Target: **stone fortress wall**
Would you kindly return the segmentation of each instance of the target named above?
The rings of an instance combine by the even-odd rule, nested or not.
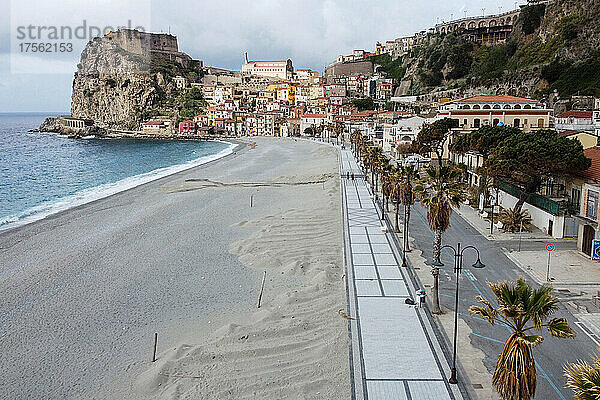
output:
[[[131,29],[121,29],[121,30],[107,33],[105,37],[116,44],[123,49],[131,53],[145,56],[154,52],[172,54],[179,53],[178,48],[177,37],[171,34],[159,33],[149,33]]]

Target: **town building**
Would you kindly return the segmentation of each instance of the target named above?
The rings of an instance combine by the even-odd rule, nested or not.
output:
[[[591,159],[592,163],[591,167],[582,173],[582,176],[586,181],[581,191],[580,211],[576,218],[579,224],[577,237],[578,249],[588,256],[592,255],[593,240],[600,240],[600,220],[599,216],[600,198],[600,146],[584,150],[585,156]]]
[[[56,121],[58,124],[67,127],[71,129],[83,129],[87,127],[90,127],[94,125],[94,121],[90,119],[73,117],[73,116],[64,115],[58,117]]]
[[[567,131],[580,131],[595,132],[595,126],[593,118],[593,111],[584,111],[572,110],[557,115],[555,121],[555,128],[558,132]]]
[[[171,134],[171,121],[167,120],[150,120],[142,123],[142,133],[150,135],[166,135]]]
[[[485,125],[492,126],[501,125],[516,127],[527,131],[539,129],[549,129],[553,127],[552,110],[545,107],[536,100],[504,95],[481,95],[448,102],[439,106],[439,116],[455,119],[460,131],[476,130]]]
[[[195,135],[196,133],[196,124],[194,121],[190,120],[186,120],[179,123],[179,135],[189,136],[190,135]]]
[[[595,98],[595,103],[593,115],[593,119],[595,130],[595,135],[599,137],[600,137],[600,98],[596,99]]]
[[[435,25],[435,32],[442,34],[455,33],[464,37],[471,41],[479,43],[494,43],[505,42],[512,31],[514,25],[520,13],[519,9],[493,15],[474,17],[468,17],[447,22],[445,22]]]
[[[305,114],[301,117],[300,126],[300,134],[304,136],[307,135],[308,129],[312,130],[314,136],[316,128],[323,126],[327,123],[327,114]]]
[[[279,79],[288,80],[292,79],[294,70],[293,69],[292,61],[289,59],[281,61],[249,61],[247,53],[245,53],[245,62],[242,66],[241,71],[243,75],[254,75]]]

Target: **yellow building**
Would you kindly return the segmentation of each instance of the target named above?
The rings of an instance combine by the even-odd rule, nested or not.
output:
[[[215,124],[215,107],[211,106],[207,108],[207,116],[208,126],[214,126]]]

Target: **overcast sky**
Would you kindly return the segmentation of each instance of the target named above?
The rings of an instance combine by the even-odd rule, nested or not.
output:
[[[240,0],[187,0],[172,2],[134,0],[119,2],[115,0],[87,0],[83,5],[81,0],[0,0],[0,112],[23,111],[64,112],[69,110],[72,78],[76,68],[78,55],[86,40],[73,41],[74,53],[54,60],[52,55],[23,54],[18,45],[24,41],[37,42],[29,38],[17,41],[18,26],[71,26],[74,30],[85,18],[88,26],[126,25],[128,21],[156,32],[170,32],[177,35],[180,49],[195,58],[203,60],[206,65],[240,70],[244,52],[248,51],[250,59],[261,60],[291,58],[295,68],[310,68],[320,71],[339,54],[348,53],[355,49],[373,50],[376,42],[395,39],[432,26],[438,20],[463,17],[465,11],[470,15],[490,14],[515,8],[514,0],[393,0],[375,1],[339,0],[256,0],[252,2]]]

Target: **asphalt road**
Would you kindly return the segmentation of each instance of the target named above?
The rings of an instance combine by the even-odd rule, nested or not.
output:
[[[471,342],[486,354],[484,362],[489,371],[493,371],[498,356],[508,335],[508,329],[501,325],[490,326],[488,322],[480,318],[469,315],[468,310],[470,305],[477,303],[475,296],[481,295],[496,305],[495,297],[485,281],[496,282],[503,280],[514,280],[521,275],[534,286],[539,286],[501,252],[500,246],[506,247],[507,243],[497,243],[489,241],[457,214],[452,213],[450,228],[444,233],[442,243],[454,246],[460,241],[462,247],[472,245],[479,249],[482,262],[487,266],[483,270],[470,267],[476,260],[476,253],[472,250],[466,250],[463,259],[463,273],[460,280],[459,316],[472,328]],[[572,390],[565,387],[565,379],[563,373],[563,365],[567,362],[572,362],[579,359],[590,360],[591,354],[597,350],[598,346],[576,323],[576,318],[561,304],[553,317],[565,317],[576,332],[575,339],[560,339],[551,337],[545,330],[542,334],[545,338],[544,342],[533,350],[537,367],[537,389],[535,399],[551,400],[556,399],[564,400],[573,398]],[[431,264],[431,251],[433,240],[433,233],[429,228],[426,221],[426,210],[415,204],[411,217],[410,226],[410,234],[414,239],[415,246],[421,250]],[[440,301],[442,305],[454,311],[455,277],[453,270],[454,258],[451,250],[445,248],[441,258],[445,266],[441,268],[440,279]],[[534,248],[544,243],[527,243],[523,241],[523,248]]]

